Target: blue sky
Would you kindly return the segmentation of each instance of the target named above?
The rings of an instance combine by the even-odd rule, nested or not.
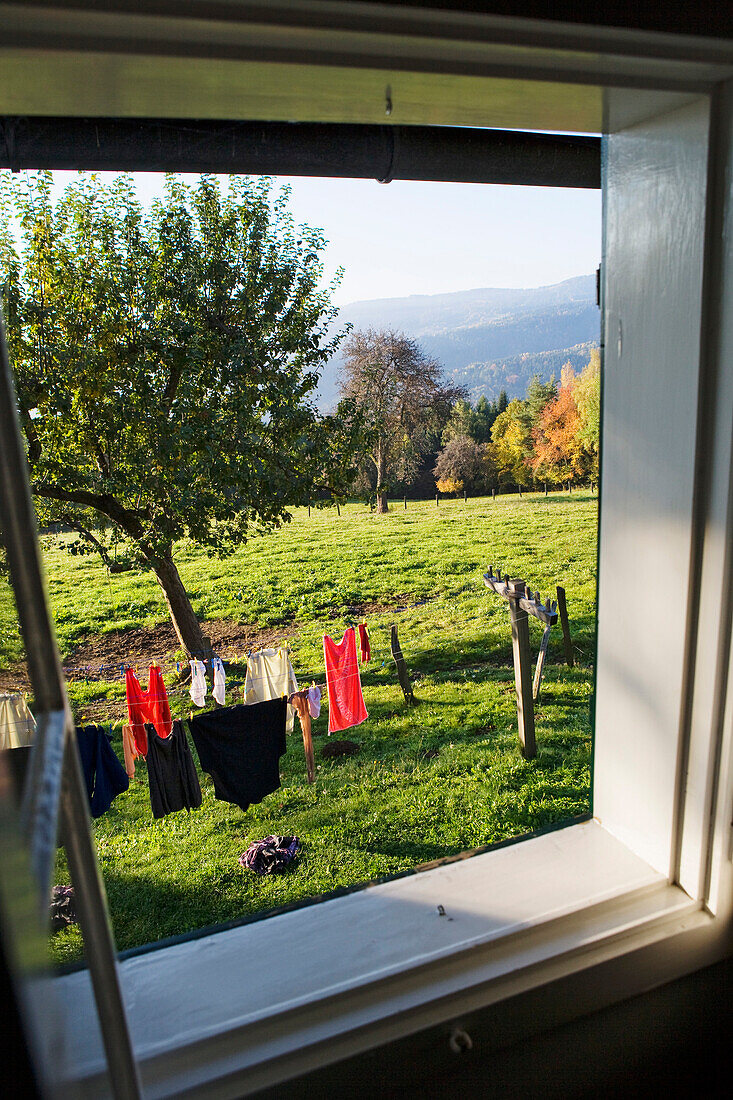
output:
[[[346,274],[334,300],[340,305],[363,299],[437,293],[485,287],[530,287],[546,285],[594,271],[601,259],[601,191],[463,184],[395,182],[382,186],[377,181],[282,177],[292,188],[291,206],[296,220],[323,228],[330,243],[324,256],[328,273],[343,265]],[[139,195],[145,203],[161,189],[162,175],[147,173],[136,176]],[[55,173],[60,186],[77,173]]]

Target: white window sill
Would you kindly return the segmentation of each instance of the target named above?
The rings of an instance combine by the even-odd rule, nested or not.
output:
[[[327,1062],[515,994],[712,918],[593,821],[268,919],[128,959],[119,966],[131,1027],[147,1096],[190,1095],[240,1096]],[[104,1060],[87,971],[59,977],[55,984],[66,1018],[74,1021],[68,1059],[87,1096],[105,1096]]]

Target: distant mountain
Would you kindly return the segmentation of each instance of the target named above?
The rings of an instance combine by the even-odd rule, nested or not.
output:
[[[599,342],[600,315],[595,303],[595,275],[576,277],[552,286],[529,289],[487,289],[356,302],[341,308],[338,323],[351,322],[354,328],[391,328],[415,338],[424,350],[442,364],[447,378],[466,386],[473,401],[484,394],[492,401],[505,388],[510,398],[524,396],[527,384],[535,372],[545,379],[554,373],[558,378],[562,364],[569,359],[578,369],[587,362],[590,348]],[[319,405],[329,409],[338,399],[338,376],[342,360],[338,355],[327,364],[319,388]]]

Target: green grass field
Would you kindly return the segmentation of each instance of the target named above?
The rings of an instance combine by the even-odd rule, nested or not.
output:
[[[93,827],[120,950],[358,884],[570,819],[589,810],[597,513],[596,497],[579,493],[456,501],[400,503],[385,516],[374,515],[362,504],[296,515],[277,532],[253,539],[230,558],[218,561],[185,542],[177,549],[179,567],[194,604],[226,662],[230,686],[244,682],[243,652],[251,642],[289,642],[298,680],[323,680],[322,635],[340,638],[346,623],[367,619],[374,658],[361,675],[369,720],[343,735],[359,744],[359,756],[323,760],[328,708],[314,724],[317,782],[308,786],[298,723],[282,763],[282,788],[246,812],[214,799],[210,778],[202,774],[203,807],[155,821],[150,811],[145,764],[139,762],[136,780]],[[58,548],[45,551],[49,590],[77,720],[115,722],[115,746],[122,757],[120,723],[125,715],[124,688],[117,667],[124,653],[145,672],[144,662],[157,655],[175,688],[174,646],[161,594],[151,574],[107,575],[96,557],[75,558]],[[558,583],[566,587],[576,660],[572,671],[563,663],[560,627],[553,631],[537,725],[538,758],[525,762],[518,749],[510,636],[506,603],[484,587],[481,575],[491,563],[550,596]],[[238,867],[237,856],[251,841],[274,832],[299,835],[304,848],[298,861],[281,875],[262,879]],[[389,653],[389,626],[396,622],[419,705],[406,709]],[[51,950],[58,961],[74,961],[83,953],[76,927],[54,936]],[[12,668],[20,652],[7,616],[0,624],[3,668]],[[179,688],[170,695],[174,718],[189,713],[189,696]],[[55,881],[70,881],[61,851]],[[539,645],[541,626],[531,619],[532,645]],[[241,701],[241,687],[235,686],[227,701]],[[101,664],[115,665],[117,671],[95,672]]]

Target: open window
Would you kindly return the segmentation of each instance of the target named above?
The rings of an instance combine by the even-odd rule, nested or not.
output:
[[[435,44],[442,24],[420,46],[423,67],[439,69],[457,52],[475,74],[456,76],[462,94],[452,94],[443,74],[404,79],[407,122],[420,122],[432,108],[440,123],[518,125],[569,130],[604,129],[605,238],[602,285],[605,364],[593,821],[368,891],[121,964],[122,988],[140,1010],[133,1021],[133,1043],[147,1086],[161,1094],[202,1089],[216,1081],[223,1093],[241,1094],[429,1025],[525,993],[528,1029],[532,991],[570,976],[587,994],[603,965],[615,980],[594,993],[598,1004],[674,976],[723,955],[730,932],[731,703],[728,685],[730,658],[730,461],[733,384],[729,370],[733,268],[721,229],[729,215],[733,97],[711,46],[707,66],[674,56],[642,35],[622,46],[612,33],[601,38],[601,66],[589,72],[576,27],[560,57],[551,33],[526,56],[491,39],[490,27],[478,47],[465,35]],[[86,974],[74,974],[55,982],[57,996],[89,1027],[68,1029],[69,1064],[98,1095],[106,1072]],[[384,56],[368,70],[319,66],[306,49],[304,110],[325,111],[310,79],[320,76],[354,112],[372,77],[382,105]],[[273,118],[273,90],[288,96],[283,70],[263,63],[262,82],[247,102]],[[410,38],[404,28],[390,40],[385,27],[379,46],[395,55]],[[399,103],[400,78],[391,74],[391,105]],[[503,68],[508,48],[514,67],[510,79]]]

